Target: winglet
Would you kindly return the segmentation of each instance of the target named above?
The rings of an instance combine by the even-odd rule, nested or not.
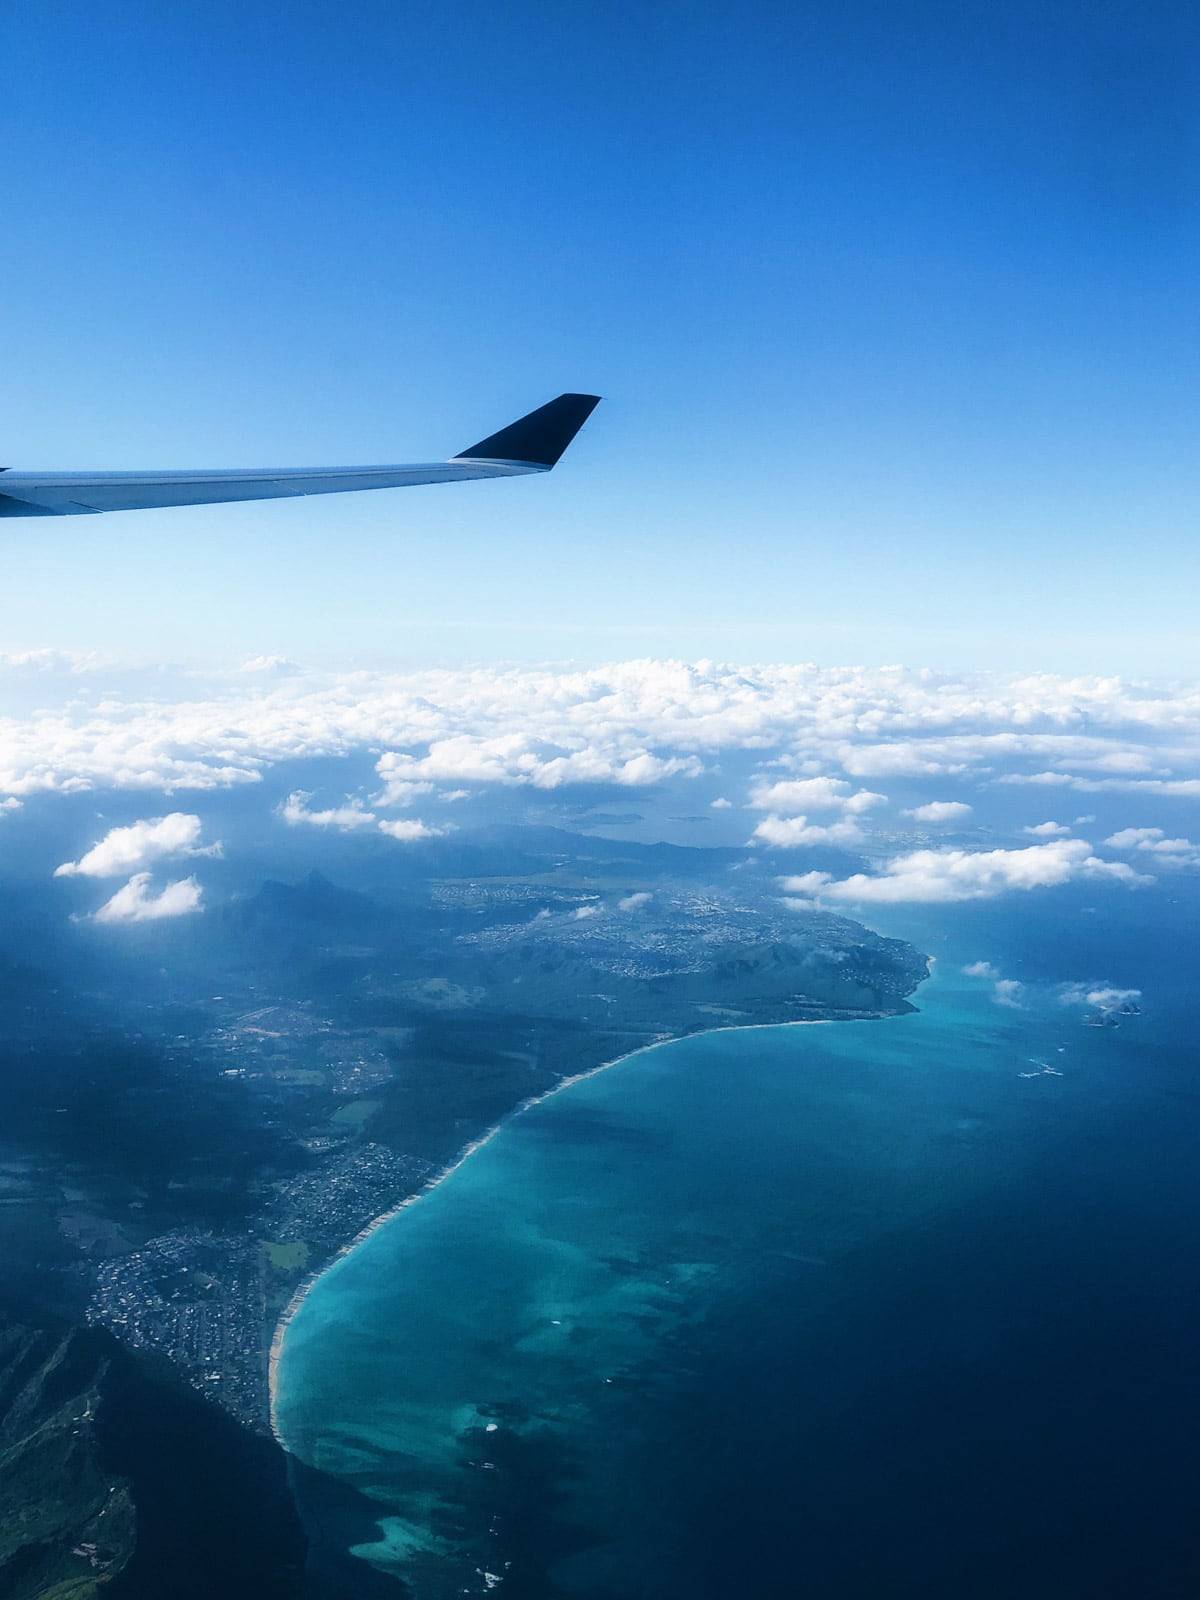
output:
[[[524,463],[549,469],[555,465],[599,402],[599,396],[568,393],[560,396],[455,456],[454,460],[478,459]]]

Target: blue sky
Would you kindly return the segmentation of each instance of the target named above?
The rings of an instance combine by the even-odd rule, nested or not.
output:
[[[2,17],[4,385],[0,385],[0,462],[26,467],[312,464],[442,457],[565,387],[607,397],[585,435],[552,478],[248,507],[6,524],[0,638],[6,648],[54,646],[208,663],[273,651],[311,662],[389,665],[665,655],[1176,674],[1198,669],[1200,387],[1197,334],[1200,24],[1192,7],[1120,4],[512,5],[112,4],[11,0]]]

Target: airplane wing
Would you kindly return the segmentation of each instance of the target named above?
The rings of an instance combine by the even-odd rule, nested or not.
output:
[[[80,514],[301,496],[521,475],[548,471],[554,466],[599,401],[597,396],[565,393],[447,461],[441,463],[337,468],[77,473],[40,473],[0,469],[0,517]]]

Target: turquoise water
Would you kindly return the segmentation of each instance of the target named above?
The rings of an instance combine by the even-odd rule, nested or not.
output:
[[[940,976],[921,989],[919,1014],[885,1021],[715,1033],[645,1051],[521,1114],[429,1195],[385,1226],[319,1280],[290,1326],[280,1372],[277,1422],[292,1452],[316,1471],[299,1485],[316,1546],[343,1546],[431,1599],[462,1593],[596,1597],[812,1594],[1081,1595],[1183,1593],[1147,1579],[1146,1544],[1163,1570],[1192,1560],[1177,1544],[1191,1512],[1190,1435],[1178,1400],[1194,1342],[1195,1290],[1180,1287],[1198,1207],[1186,1174],[1193,1140],[1190,1055],[1160,1015],[1097,1031],[1048,997],[1020,1012],[993,1005],[982,985]]]

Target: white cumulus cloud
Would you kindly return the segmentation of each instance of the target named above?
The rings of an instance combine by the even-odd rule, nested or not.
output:
[[[771,814],[762,820],[753,831],[752,839],[779,848],[821,845],[854,846],[863,840],[862,831],[853,819],[848,818],[826,825],[810,824],[806,816],[783,818]]]
[[[443,836],[449,830],[429,825],[418,819],[399,819],[395,820],[379,819],[378,826],[380,831],[394,840],[404,843],[414,842]]]
[[[1163,829],[1155,827],[1129,827],[1113,834],[1105,841],[1110,847],[1125,851],[1134,851],[1152,856],[1156,865],[1171,867],[1200,865],[1200,846],[1186,837],[1167,837]]]
[[[1104,1011],[1116,1009],[1123,1005],[1137,1003],[1143,992],[1137,988],[1122,988],[1109,985],[1090,986],[1083,984],[1069,984],[1062,988],[1059,995],[1060,1003],[1066,1005],[1083,1005]]]
[[[969,851],[957,849],[915,851],[893,857],[877,875],[859,874],[824,884],[819,891],[823,900],[857,903],[949,903],[994,897],[1007,892],[1056,887],[1079,878],[1105,878],[1131,885],[1153,881],[1133,871],[1126,863],[1105,862],[1092,854],[1091,846],[1082,840],[1065,840],[1013,850]]]
[[[1200,848],[1187,838],[1167,838],[1162,828],[1127,828],[1109,837],[1106,843],[1115,848],[1127,849],[1135,848],[1141,851],[1168,854],[1192,852]]]
[[[931,801],[907,810],[903,813],[918,821],[936,823],[961,820],[972,814],[973,807],[968,803],[957,801]]]
[[[1113,848],[1126,850],[1154,844],[1164,838],[1164,830],[1156,827],[1128,827],[1112,834],[1105,840],[1105,844]]]
[[[996,1004],[1015,1009],[1021,1008],[1024,1003],[1023,999],[1024,987],[1020,981],[1014,979],[998,978],[993,985],[993,999]]]
[[[992,986],[992,999],[995,1004],[1012,1009],[1024,1008],[1026,986],[1019,980],[1004,977],[994,964],[986,960],[979,960],[962,967],[962,974],[969,977],[988,980]]]
[[[832,874],[822,871],[810,871],[806,873],[784,876],[779,879],[779,885],[787,895],[806,897],[816,896],[825,885],[833,881]]]
[[[240,671],[247,674],[294,674],[301,670],[299,666],[288,658],[281,655],[254,655],[241,662]]]
[[[648,904],[653,898],[652,893],[642,891],[632,893],[618,900],[618,911],[629,912],[637,910]]]
[[[383,754],[376,766],[385,787],[377,803],[389,805],[409,803],[418,786],[437,782],[516,785],[523,784],[549,790],[572,784],[612,783],[625,787],[652,786],[674,776],[697,777],[703,768],[696,756],[659,756],[646,749],[608,750],[591,745],[570,749],[517,732],[490,738],[467,734],[431,741],[424,755],[393,751]]]
[[[790,813],[835,810],[857,814],[887,803],[886,795],[866,790],[852,792],[851,785],[844,780],[819,776],[757,785],[751,792],[750,803],[753,809],[775,812],[785,811]]]
[[[140,922],[173,918],[200,911],[202,907],[202,890],[195,876],[169,883],[157,895],[150,892],[150,872],[141,872],[132,876],[129,881],[93,914],[93,920],[101,923]]]
[[[1024,827],[1022,831],[1029,836],[1037,838],[1055,838],[1069,835],[1071,831],[1070,827],[1052,820],[1048,820],[1041,823]]]
[[[201,818],[194,814],[175,812],[162,817],[144,820],[112,829],[77,861],[62,863],[55,871],[55,877],[80,876],[102,878],[140,870],[161,859],[184,856],[220,855],[220,843],[204,847],[199,844],[202,827]]]
[[[315,810],[308,808],[308,802],[312,797],[309,792],[297,790],[291,793],[278,809],[280,817],[291,826],[307,825],[322,828],[330,828],[345,832],[374,827],[378,819],[356,799],[340,806]]]

